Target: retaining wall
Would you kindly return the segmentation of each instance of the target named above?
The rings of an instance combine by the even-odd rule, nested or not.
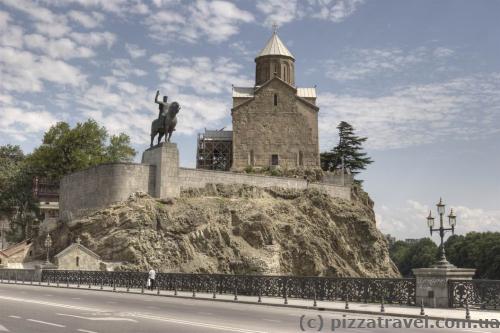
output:
[[[65,176],[61,181],[60,186],[60,206],[61,218],[64,220],[70,220],[75,217],[88,210],[92,210],[105,207],[115,202],[126,200],[130,194],[139,191],[145,192],[154,195],[155,181],[155,165],[128,163],[113,163],[111,164],[103,164]]]

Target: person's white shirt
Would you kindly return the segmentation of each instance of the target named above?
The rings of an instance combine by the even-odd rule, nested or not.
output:
[[[154,280],[155,278],[156,273],[154,269],[151,269],[149,272],[149,278]]]

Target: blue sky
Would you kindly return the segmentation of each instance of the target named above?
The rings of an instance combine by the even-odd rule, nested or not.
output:
[[[182,105],[178,128],[173,137],[180,147],[182,166],[194,166],[196,134],[206,128],[230,128],[231,85],[244,86],[253,82],[255,56],[270,36],[273,22],[279,24],[279,35],[296,58],[296,83],[303,87],[317,85],[320,114],[320,145],[324,150],[336,143],[336,125],[342,120],[352,123],[359,133],[368,137],[367,150],[375,161],[362,176],[367,190],[376,202],[377,223],[382,230],[403,238],[426,237],[425,216],[441,197],[458,211],[458,233],[473,231],[500,231],[500,23],[500,1],[420,0],[241,0],[237,1],[125,0],[1,0],[0,8],[0,144],[19,144],[27,153],[41,143],[43,131],[58,121],[78,122],[92,117],[105,125],[111,133],[125,132],[131,136],[134,146],[141,152],[147,147],[150,122],[158,112],[153,100],[157,89]]]

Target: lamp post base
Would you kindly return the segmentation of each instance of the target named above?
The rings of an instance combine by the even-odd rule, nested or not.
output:
[[[475,273],[475,269],[457,268],[446,261],[444,262],[440,262],[435,266],[431,268],[425,268],[413,269],[413,272],[416,278],[416,303],[419,304],[423,303],[425,307],[440,308],[444,308],[449,307],[448,280],[470,280]],[[450,265],[444,267],[437,265]]]

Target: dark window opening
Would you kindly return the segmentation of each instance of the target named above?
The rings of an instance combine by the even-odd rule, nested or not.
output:
[[[279,159],[277,154],[273,154],[271,157],[271,165],[275,166],[279,165]]]
[[[278,102],[278,95],[276,94],[274,94],[274,106],[277,106]]]
[[[299,166],[303,166],[303,152],[301,151],[299,151],[299,160],[298,162]]]
[[[80,267],[79,266],[80,259],[77,255],[76,260],[76,267]]]

